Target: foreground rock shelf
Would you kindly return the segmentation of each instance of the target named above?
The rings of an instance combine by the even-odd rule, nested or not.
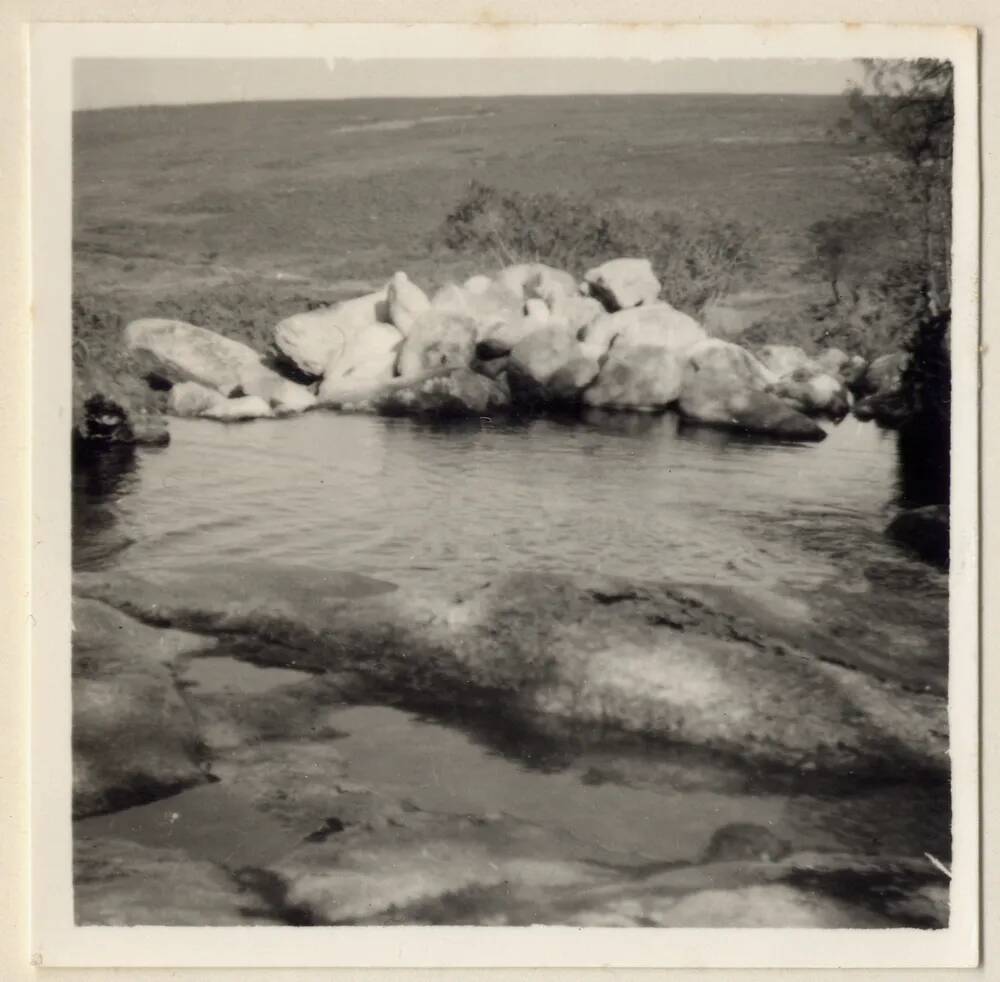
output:
[[[352,412],[444,417],[517,415],[587,407],[626,412],[659,412],[673,406],[691,422],[791,440],[822,440],[826,434],[815,417],[843,418],[858,394],[860,416],[880,418],[897,412],[905,354],[888,355],[867,366],[863,359],[830,348],[812,357],[794,346],[766,345],[754,353],[731,341],[710,337],[702,325],[661,298],[661,287],[647,259],[619,258],[589,270],[579,284],[571,274],[536,262],[509,266],[493,277],[477,275],[428,295],[400,271],[374,293],[288,317],[274,326],[270,349],[265,352],[196,325],[165,319],[139,319],[125,327],[123,342],[129,353],[151,368],[146,377],[155,388],[167,392],[166,409],[172,415],[235,421],[293,415],[319,406]],[[94,405],[76,429],[92,439],[115,437],[106,405]]]
[[[265,582],[244,568],[201,568],[179,572],[79,574],[74,585],[78,595],[101,600],[149,623],[213,634],[243,634],[278,643],[299,669],[356,672],[372,691],[387,690],[414,707],[462,705],[493,713],[546,733],[584,728],[706,748],[765,766],[858,773],[947,772],[947,699],[930,691],[910,691],[887,672],[860,671],[853,646],[823,636],[802,612],[763,606],[761,600],[714,588],[577,579],[527,573],[507,576],[453,597],[398,590],[378,581],[338,573],[317,579],[294,569],[270,570]]]
[[[93,815],[194,788],[169,800],[177,818],[191,813],[187,794],[210,795],[233,832],[213,853],[142,841],[83,823],[75,843],[76,918],[83,924],[556,924],[608,926],[942,927],[948,922],[948,880],[925,856],[818,851],[746,822],[706,828],[703,848],[676,862],[647,862],[505,813],[454,814],[431,811],[355,776],[331,708],[371,700],[462,703],[470,713],[512,713],[526,727],[582,727],[598,745],[625,731],[648,738],[695,742],[753,766],[763,761],[796,774],[795,787],[825,768],[860,793],[866,766],[897,782],[906,768],[941,769],[945,752],[944,702],[829,663],[781,640],[790,615],[775,610],[757,619],[720,613],[713,593],[606,581],[582,584],[554,578],[520,577],[455,598],[416,597],[367,578],[337,573],[310,584],[298,570],[276,570],[273,589],[252,587],[245,570],[204,569],[170,575],[80,575],[74,607],[74,674],[78,685],[101,684],[116,711],[97,718],[76,703],[74,754],[77,816]],[[258,695],[201,694],[184,686],[186,667],[242,635],[255,662],[321,670],[318,674]],[[152,688],[183,724],[180,730],[129,708]],[[93,767],[110,739],[117,748],[114,766]],[[616,652],[614,672],[605,656],[611,644]],[[661,818],[669,836],[670,807]]]

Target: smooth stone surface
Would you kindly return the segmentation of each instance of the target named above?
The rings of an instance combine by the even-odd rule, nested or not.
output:
[[[661,285],[654,273],[649,260],[638,258],[618,258],[604,263],[587,271],[583,279],[589,286],[591,295],[600,300],[609,312],[615,311],[655,302],[660,295]]]
[[[474,324],[477,342],[483,339],[508,322],[519,320],[523,314],[523,298],[499,282],[492,282],[486,287],[475,292],[454,284],[446,285],[436,292],[431,301],[432,309],[446,315],[467,319]]]
[[[683,375],[682,364],[672,352],[664,348],[653,346],[629,346],[619,349],[617,341],[602,366],[594,384],[583,393],[583,400],[590,407],[642,411],[657,411],[676,401],[680,393]]]
[[[509,393],[502,383],[467,369],[459,369],[442,376],[430,379],[417,385],[390,391],[373,402],[376,411],[388,415],[408,415],[458,418],[472,416],[481,416],[504,409],[509,403]]]
[[[230,595],[225,577],[236,572],[203,569],[149,574],[80,574],[76,586],[85,595],[112,599],[138,615],[160,622],[212,630],[260,633],[299,650],[298,667],[351,669],[411,700],[448,704],[486,695],[492,710],[527,726],[600,728],[725,752],[745,760],[806,770],[899,772],[914,768],[939,772],[948,768],[946,700],[930,693],[916,693],[824,659],[849,660],[849,650],[828,640],[817,652],[793,639],[802,637],[799,621],[751,602],[723,604],[712,590],[537,574],[509,575],[453,598],[413,591],[341,599],[308,582],[297,592],[292,574],[253,587],[244,578]],[[207,575],[214,586],[208,600],[200,583]]]
[[[307,387],[275,375],[263,375],[244,382],[240,387],[244,395],[263,399],[277,415],[288,415],[307,411],[317,404],[317,395]]]
[[[76,818],[155,799],[209,779],[202,765],[201,745],[195,722],[175,685],[169,666],[184,655],[214,647],[215,640],[178,631],[150,628],[101,603],[77,598],[73,603],[73,812]]]
[[[508,375],[512,398],[515,402],[527,405],[546,405],[556,403],[571,403],[579,400],[583,390],[598,374],[599,368],[597,360],[589,357],[583,346],[561,325],[546,325],[532,332],[515,344],[511,351],[508,367]]]
[[[580,332],[580,339],[595,351],[606,352],[612,347],[616,350],[627,347],[652,346],[659,347],[674,354],[682,354],[707,337],[704,329],[691,317],[663,302],[603,315],[594,320]]]
[[[358,392],[367,392],[375,386],[387,382],[393,378],[397,359],[404,339],[398,329],[388,324],[371,322],[360,326],[345,338],[345,343],[332,351],[323,371],[323,377],[317,393],[318,404],[335,405],[357,398]]]
[[[467,315],[439,309],[435,307],[422,314],[413,325],[399,349],[396,368],[398,375],[404,378],[416,376],[427,370],[442,368],[468,368],[474,357],[476,344],[479,337],[476,321]]]
[[[756,353],[757,358],[779,379],[792,375],[795,371],[804,370],[810,375],[820,373],[823,369],[815,360],[808,356],[800,346],[770,344],[760,347]]]
[[[793,409],[776,396],[762,390],[773,383],[773,374],[747,351],[736,345],[712,338],[689,349],[678,407],[686,417],[698,422],[791,439],[820,440],[825,438],[825,432],[813,420]]]
[[[275,345],[282,355],[308,375],[322,377],[335,353],[349,347],[353,336],[363,329],[374,323],[389,324],[389,306],[387,289],[383,289],[366,295],[314,310],[293,315],[275,325],[273,335]]]
[[[231,421],[235,422],[274,417],[276,413],[267,401],[257,396],[244,396],[224,399],[203,409],[199,415],[204,418],[212,419],[220,421]]]
[[[455,923],[477,915],[475,895],[499,890],[508,909],[542,900],[548,892],[606,882],[613,874],[579,858],[585,852],[571,841],[556,843],[541,829],[503,817],[488,821],[410,811],[398,814],[384,832],[355,834],[349,830],[303,846],[267,868],[286,885],[288,903],[309,911],[315,923]],[[470,904],[462,900],[465,893],[473,893]]]
[[[418,286],[410,281],[405,272],[396,272],[392,277],[387,287],[387,300],[390,320],[403,336],[408,335],[416,319],[430,307],[430,301],[425,292]]]
[[[277,923],[263,908],[261,899],[241,886],[221,868],[209,862],[194,860],[180,849],[152,848],[121,838],[77,839],[74,845],[74,907],[76,923],[81,925],[130,926],[230,926]]]
[[[791,375],[779,380],[772,388],[773,394],[789,403],[794,409],[807,415],[825,415],[838,421],[846,416],[851,406],[850,395],[843,382],[827,373],[815,374],[808,368],[795,370]]]
[[[544,264],[534,264],[523,283],[522,295],[526,301],[536,298],[541,300],[551,309],[555,308],[560,302],[580,296],[575,278],[569,273]]]
[[[197,417],[221,403],[225,398],[217,389],[208,387],[196,382],[182,382],[174,385],[167,396],[167,409],[171,414],[180,417]]]
[[[573,334],[579,337],[582,330],[586,328],[598,318],[607,315],[603,305],[597,300],[591,297],[577,295],[557,297],[550,307],[550,319],[554,322],[564,323]]]
[[[911,358],[907,352],[894,352],[875,358],[868,366],[864,381],[864,388],[867,394],[886,396],[899,393],[902,388],[902,376],[909,364]]]
[[[180,321],[152,318],[133,321],[124,330],[125,343],[129,349],[149,352],[156,360],[167,378],[175,382],[193,381],[216,389],[226,395],[249,379],[268,372],[257,352],[246,345],[210,330]]]

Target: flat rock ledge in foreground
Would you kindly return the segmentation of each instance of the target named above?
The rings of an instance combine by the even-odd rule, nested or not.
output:
[[[391,584],[343,573],[317,577],[306,570],[200,566],[193,570],[78,574],[74,588],[79,595],[103,600],[148,623],[214,634],[248,635],[282,646],[266,648],[274,660],[293,658],[299,669],[352,671],[371,687],[415,708],[454,707],[500,715],[539,731],[585,730],[589,736],[626,735],[714,750],[760,765],[847,773],[948,772],[947,703],[942,694],[905,689],[900,683],[849,667],[848,652],[810,635],[801,618],[721,590],[525,573],[508,575],[453,597],[393,589]]]

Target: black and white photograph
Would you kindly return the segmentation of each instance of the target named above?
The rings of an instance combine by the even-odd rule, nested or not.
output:
[[[77,927],[285,927],[352,927],[793,928],[940,933],[954,926],[954,704],[948,702],[956,659],[976,662],[974,614],[955,641],[956,563],[975,580],[954,533],[956,357],[975,358],[976,324],[953,322],[956,62],[945,55],[826,56],[575,57],[411,57],[389,45],[380,57],[76,56],[71,69],[71,395],[65,415],[71,490],[71,645],[62,666],[71,695],[72,920]]]

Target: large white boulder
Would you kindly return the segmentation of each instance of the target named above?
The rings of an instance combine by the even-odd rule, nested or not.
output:
[[[469,367],[474,357],[478,337],[477,322],[471,317],[449,311],[443,311],[432,307],[418,318],[400,347],[396,364],[397,374],[403,377],[413,377],[427,370],[445,367]]]
[[[496,282],[502,287],[518,296],[521,301],[534,298],[543,299],[550,307],[559,298],[578,295],[579,289],[573,275],[541,262],[513,264],[505,268],[497,275]]]
[[[223,421],[243,421],[261,418],[269,418],[275,415],[274,411],[264,399],[256,396],[245,396],[243,397],[223,399],[205,410],[199,415],[203,417]]]
[[[660,410],[676,401],[681,391],[683,372],[682,359],[664,347],[647,345],[627,346],[620,349],[616,343],[602,365],[596,380],[583,394],[583,401],[588,406],[612,409],[650,412]]]
[[[506,323],[520,319],[523,315],[523,299],[499,283],[491,283],[487,288],[476,293],[456,284],[446,285],[436,292],[431,302],[432,309],[440,313],[467,318],[476,326],[477,340],[481,340]]]
[[[628,309],[611,314],[603,314],[581,330],[580,337],[594,352],[607,352],[613,345],[615,350],[627,347],[654,346],[679,354],[706,339],[706,333],[695,319],[665,303],[656,303],[651,305]]]
[[[227,398],[216,389],[193,382],[186,382],[173,385],[167,398],[168,411],[175,416],[208,418],[223,421],[238,421],[273,417],[275,412],[266,400],[258,396],[244,396],[233,398]]]
[[[654,273],[649,260],[640,258],[619,258],[604,263],[587,271],[584,277],[592,296],[600,300],[610,312],[655,302],[660,295],[661,285]]]
[[[274,343],[281,353],[307,375],[321,376],[332,355],[339,349],[347,347],[353,334],[373,323],[390,324],[390,316],[387,288],[379,291],[323,308],[294,315],[280,322],[274,329]]]
[[[193,381],[212,387],[227,395],[247,380],[270,371],[261,363],[261,356],[245,344],[225,337],[213,331],[184,322],[170,319],[149,318],[132,321],[124,330],[125,343],[130,350],[150,352],[167,378],[174,382]]]
[[[769,344],[760,347],[757,353],[758,359],[778,378],[784,378],[799,370],[807,370],[812,374],[818,374],[824,371],[823,367],[805,353],[803,349],[797,346]]]
[[[318,402],[326,405],[349,401],[350,395],[357,390],[367,391],[374,386],[391,379],[394,375],[397,358],[404,339],[398,329],[388,324],[372,322],[360,327],[346,338],[345,346],[334,348],[323,370],[323,378],[318,391]]]
[[[387,298],[390,321],[404,336],[408,334],[417,318],[430,307],[430,301],[425,292],[410,280],[405,272],[395,272],[387,287]]]
[[[536,405],[577,402],[583,391],[598,374],[599,366],[597,360],[589,357],[578,340],[561,325],[545,325],[525,336],[511,350],[507,371],[512,397],[516,402]]]
[[[600,317],[605,316],[606,312],[602,304],[594,298],[579,295],[558,297],[550,306],[550,321],[565,323],[573,333],[577,334],[584,328]]]
[[[262,398],[278,415],[285,415],[299,413],[309,410],[317,404],[317,398],[314,392],[309,388],[274,374],[256,376],[244,382],[240,388],[244,395]]]
[[[170,414],[180,417],[198,417],[225,399],[223,395],[216,389],[191,381],[174,384],[167,395],[167,409]]]
[[[826,433],[812,420],[766,390],[774,381],[772,373],[740,346],[716,339],[711,339],[698,343],[688,351],[678,406],[685,417],[698,422],[756,433],[795,439],[821,440]]]

